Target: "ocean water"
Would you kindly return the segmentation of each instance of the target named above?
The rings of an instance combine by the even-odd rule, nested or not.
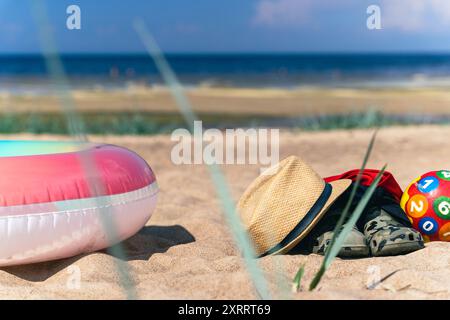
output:
[[[176,54],[167,56],[169,62],[184,85],[191,87],[195,86],[244,87],[275,87],[290,88],[331,86],[330,87],[420,87],[428,86],[450,87],[450,54]],[[62,59],[68,76],[73,86],[79,88],[103,87],[112,89],[136,82],[150,86],[163,84],[150,56],[144,55],[85,55],[63,55]],[[44,58],[38,55],[0,55],[0,91],[15,92],[44,90],[48,77]]]

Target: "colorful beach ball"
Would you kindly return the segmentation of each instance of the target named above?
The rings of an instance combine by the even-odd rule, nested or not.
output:
[[[450,170],[443,170],[439,171],[433,171],[420,176],[411,183],[404,193],[401,200],[401,206],[408,216],[414,228],[418,230],[423,236],[425,241],[450,241]]]

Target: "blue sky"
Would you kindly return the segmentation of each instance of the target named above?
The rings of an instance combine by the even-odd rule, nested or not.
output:
[[[63,52],[140,52],[144,49],[132,26],[133,18],[142,17],[164,51],[169,52],[337,52],[354,51],[358,52],[403,51],[450,51],[450,0],[169,0],[47,0],[50,21],[54,31],[59,49]],[[31,0],[0,0],[0,53],[22,53],[39,52],[38,29],[30,5]],[[82,29],[70,31],[66,28],[66,7],[72,4],[80,5],[82,13]],[[382,30],[368,30],[366,26],[367,8],[371,3],[381,7]]]

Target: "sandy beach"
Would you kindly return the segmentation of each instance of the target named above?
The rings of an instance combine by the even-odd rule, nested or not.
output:
[[[170,159],[171,142],[169,136],[93,136],[92,140],[113,143],[130,148],[144,157],[156,172],[160,187],[159,202],[153,217],[140,232],[123,243],[129,258],[127,262],[135,284],[137,297],[143,299],[250,299],[256,296],[223,217],[206,168],[202,165],[174,165]],[[290,283],[300,265],[305,262],[306,270],[302,291],[291,297],[297,299],[419,299],[450,298],[450,283],[448,266],[450,262],[450,244],[437,242],[428,244],[425,249],[404,256],[335,261],[315,292],[305,290],[323,258],[317,255],[264,257],[258,261],[267,276],[274,298],[290,298]],[[126,298],[119,284],[115,264],[118,259],[102,251],[73,258],[33,265],[2,268],[0,272],[0,298],[27,299],[72,299],[76,298],[95,299]],[[369,166],[379,169],[385,162],[404,188],[417,175],[432,170],[448,168],[448,152],[446,147],[450,133],[450,127],[411,126],[386,128],[380,131]],[[281,159],[291,154],[304,157],[323,177],[359,167],[372,131],[360,130],[305,133],[301,132],[281,131]],[[231,165],[223,167],[233,195],[236,200],[259,172],[259,167],[248,165]],[[66,137],[18,135],[13,138],[54,139],[66,139]],[[384,280],[372,289],[367,289],[367,284],[377,275]],[[80,274],[80,287],[70,285],[74,274]],[[279,279],[288,287],[276,288]]]
[[[3,240],[0,263],[0,299],[23,300],[215,300],[291,299],[296,300],[450,300],[450,242],[428,242],[432,239],[445,239],[450,233],[450,71],[450,43],[447,38],[450,16],[450,0],[416,1],[378,1],[374,4],[352,1],[274,0],[234,1],[108,1],[107,6],[94,1],[58,1],[0,1],[0,165],[3,175],[0,185],[0,234]],[[339,216],[341,202],[332,207],[345,180],[330,188],[296,157],[289,158],[278,183],[261,178],[240,202],[240,211],[250,237],[237,233],[239,217],[230,225],[230,214],[249,185],[265,170],[288,157],[299,156],[324,178],[360,169],[375,131],[376,141],[365,169],[387,169],[408,193],[402,200],[413,226],[422,231],[426,247],[406,255],[334,260],[313,292],[308,289],[325,258],[316,254],[297,254],[312,248],[316,252],[336,243],[325,234]],[[353,233],[352,241],[337,241],[347,254],[378,255],[422,248],[422,238],[412,230],[399,229],[389,218],[401,220],[401,210],[393,204],[385,207],[389,193],[402,194],[390,176],[383,176],[381,189],[368,188],[378,199],[359,198],[367,185],[353,193],[365,208],[349,203],[356,225],[365,235]],[[328,219],[310,234],[311,243],[293,249],[297,239],[304,239],[322,217]],[[300,266],[305,268],[299,289],[292,285]],[[257,260],[245,240],[254,239]],[[32,261],[44,261],[30,265],[1,266]],[[271,256],[265,254],[290,250],[291,254]],[[80,253],[84,254],[54,261],[45,261]],[[130,149],[133,154],[104,143]],[[351,219],[343,222],[350,230]],[[115,244],[101,251],[87,252]]]
[[[347,114],[353,112],[364,112],[372,108],[388,114],[450,114],[450,94],[448,88],[436,88],[428,87],[405,89],[388,88],[384,89],[332,88],[304,88],[298,89],[264,88],[257,89],[247,88],[229,88],[198,87],[185,90],[196,112],[216,114],[241,114],[275,116],[290,116],[328,114]],[[115,112],[122,111],[165,113],[179,113],[175,102],[167,88],[132,85],[125,88],[109,91],[101,88],[87,90],[73,90],[71,94],[79,112]],[[12,94],[7,91],[0,91],[0,110],[4,112],[60,112],[60,102],[56,96],[48,94],[38,95],[31,91],[18,94]]]

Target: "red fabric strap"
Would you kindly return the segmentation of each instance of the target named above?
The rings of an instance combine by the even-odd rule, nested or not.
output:
[[[378,186],[383,188],[387,191],[393,195],[396,201],[400,202],[403,192],[401,188],[398,183],[390,172],[385,171],[382,177]],[[355,182],[360,171],[359,169],[354,169],[339,175],[337,175],[325,178],[326,183],[342,179],[349,179]],[[370,186],[375,179],[377,175],[380,171],[373,169],[366,169],[362,172],[361,181],[361,185],[366,186]]]

